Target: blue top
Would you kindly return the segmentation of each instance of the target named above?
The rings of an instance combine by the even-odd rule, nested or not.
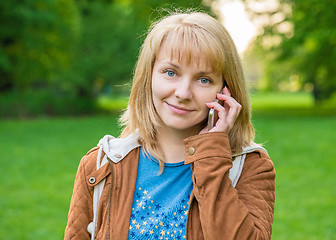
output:
[[[192,178],[192,173],[190,165],[185,165],[184,162],[174,163],[165,163],[163,174],[159,174],[160,169],[158,160],[148,154],[145,154],[143,149],[140,147],[138,172],[132,208],[128,239],[186,239],[186,227],[188,212],[188,202],[193,187]]]

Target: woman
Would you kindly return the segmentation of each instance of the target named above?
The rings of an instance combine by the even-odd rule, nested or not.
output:
[[[252,147],[254,132],[250,119],[251,113],[248,95],[238,55],[234,44],[226,30],[218,21],[206,14],[194,12],[183,14],[173,14],[160,20],[152,25],[142,47],[134,75],[132,88],[127,111],[122,116],[124,128],[120,138],[114,139],[110,136],[106,136],[99,142],[98,147],[89,151],[82,159],[77,174],[65,234],[65,239],[144,239],[270,239],[271,235],[275,196],[275,173],[273,164],[266,152],[260,147]],[[236,161],[234,156],[239,156],[242,161],[239,178],[232,179],[230,170]],[[218,112],[218,119],[213,126],[207,126],[208,111],[211,107]]]

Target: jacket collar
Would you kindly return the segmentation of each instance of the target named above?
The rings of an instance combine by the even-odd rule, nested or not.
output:
[[[129,152],[138,147],[141,146],[140,141],[140,135],[138,131],[139,130],[136,130],[125,138],[114,138],[113,136],[109,135],[105,135],[99,142],[97,146],[102,150],[109,159],[115,163],[117,163],[121,161]],[[266,149],[257,144],[253,142],[252,142],[250,146],[248,146],[244,147],[242,152],[238,153],[232,155],[232,157],[236,157],[245,154],[253,152],[258,150],[263,151],[267,153]]]
[[[121,161],[129,152],[136,148],[140,146],[140,136],[138,131],[135,131],[129,135],[125,138],[114,138],[114,137],[110,135],[106,135],[101,139],[97,145],[105,154],[109,159],[115,163],[117,163]]]

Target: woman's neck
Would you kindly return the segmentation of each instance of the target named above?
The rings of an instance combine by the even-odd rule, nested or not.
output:
[[[158,132],[157,137],[158,143],[161,150],[163,154],[164,160],[164,162],[169,163],[174,163],[184,161],[185,157],[185,152],[184,139],[188,137],[193,135],[198,134],[198,130],[183,131],[174,129],[161,128]]]

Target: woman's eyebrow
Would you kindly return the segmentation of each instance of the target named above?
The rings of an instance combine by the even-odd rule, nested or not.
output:
[[[201,71],[197,73],[200,75],[210,75],[215,73],[212,71]]]
[[[163,64],[167,64],[175,68],[181,69],[181,67],[171,62],[167,61],[168,62],[163,62]]]
[[[214,74],[214,71],[212,70],[208,70],[210,71],[201,71],[196,73],[196,75],[209,75]],[[178,69],[182,69],[181,68],[180,66],[169,61],[165,61],[167,62],[163,62],[162,64],[166,64]]]

